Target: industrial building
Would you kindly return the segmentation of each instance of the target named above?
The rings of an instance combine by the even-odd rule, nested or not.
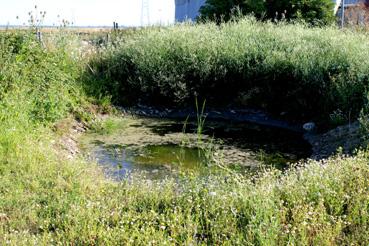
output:
[[[199,14],[199,9],[205,4],[206,0],[175,0],[175,20],[180,22],[182,21],[191,20],[195,20],[196,18]]]

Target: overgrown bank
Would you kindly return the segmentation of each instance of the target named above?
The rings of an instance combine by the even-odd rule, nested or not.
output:
[[[80,79],[85,71],[82,61],[75,55],[73,37],[63,37],[43,47],[34,39],[33,34],[19,33],[15,34],[0,34],[0,210],[0,244],[16,245],[69,243],[74,244],[181,244],[249,244],[270,245],[289,244],[338,244],[368,244],[369,174],[367,154],[361,153],[354,157],[337,157],[321,162],[312,162],[283,174],[277,171],[263,173],[252,179],[245,179],[232,174],[222,177],[213,177],[203,180],[191,176],[184,179],[181,187],[172,180],[161,184],[147,182],[139,177],[131,182],[115,183],[105,179],[98,168],[82,159],[68,161],[56,154],[52,143],[58,136],[51,129],[55,122],[71,114],[80,119],[87,119],[86,109],[90,106],[83,92]]]
[[[104,94],[113,95],[114,102],[126,104],[140,101],[149,104],[178,106],[193,105],[195,97],[207,100],[209,106],[223,106],[231,104],[238,106],[262,108],[270,112],[279,113],[283,112],[293,118],[307,120],[315,119],[327,122],[332,114],[339,112],[344,120],[355,119],[367,101],[369,81],[369,63],[367,58],[369,54],[369,44],[367,34],[352,32],[348,30],[342,31],[334,27],[312,28],[300,24],[274,23],[261,23],[249,17],[238,21],[218,25],[211,23],[196,25],[186,24],[165,28],[151,28],[143,30],[118,42],[104,50],[101,58],[94,62],[94,76],[98,75],[101,79],[95,89]]]

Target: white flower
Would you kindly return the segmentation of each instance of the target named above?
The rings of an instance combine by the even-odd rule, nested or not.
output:
[[[216,196],[216,192],[209,192],[209,195],[212,196]]]

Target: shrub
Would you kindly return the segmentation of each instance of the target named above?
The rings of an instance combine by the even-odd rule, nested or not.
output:
[[[76,74],[77,64],[60,49],[54,52],[50,52],[43,48],[39,42],[37,42],[33,34],[27,32],[25,33],[7,33],[0,35],[1,53],[0,60],[2,64],[2,68],[0,74],[0,84],[1,82],[0,95],[1,99],[0,106],[7,110],[11,109],[8,104],[20,104],[19,113],[26,114],[29,120],[39,123],[45,124],[54,121],[63,117],[77,105],[76,100],[78,100],[75,94],[77,88],[76,79],[78,75]]]
[[[304,20],[306,22],[317,25],[325,25],[334,23],[335,18],[333,10],[334,8],[334,2],[331,0],[267,0],[268,17],[275,18],[280,19],[280,18]]]
[[[222,21],[227,21],[231,19],[231,17],[239,11],[243,14],[253,14],[259,18],[263,16],[266,11],[266,7],[265,0],[235,0],[237,1],[231,0],[207,0],[204,6],[200,7],[200,14],[199,20],[206,20],[208,19],[217,21],[218,23]]]
[[[194,97],[206,98],[209,106],[226,105],[237,101],[245,106],[263,108],[272,112],[287,112],[299,119],[321,118],[327,120],[334,111],[340,110],[344,116],[357,116],[364,105],[369,83],[369,43],[366,34],[347,31],[343,32],[333,27],[311,28],[301,24],[294,25],[283,23],[276,24],[259,22],[252,18],[246,18],[236,22],[224,23],[220,26],[210,23],[198,25],[184,24],[166,28],[152,28],[141,31],[130,38],[103,51],[100,58],[95,60],[91,65],[99,82],[95,88],[99,88],[96,93],[113,95],[112,100],[116,103],[134,103],[140,101],[160,105],[180,106],[193,105]]]
[[[331,0],[255,0],[239,0],[235,1],[231,0],[223,1],[225,0],[207,0],[204,6],[200,10],[200,20],[206,19],[215,20],[219,23],[221,21],[229,21],[238,9],[241,14],[254,14],[257,18],[266,19],[264,18],[275,19],[284,19],[291,20],[295,19],[302,20],[308,23],[316,25],[325,25],[334,23],[335,18],[333,10],[334,8],[334,2]]]

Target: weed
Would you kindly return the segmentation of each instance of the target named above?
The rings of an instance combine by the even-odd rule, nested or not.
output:
[[[128,123],[123,119],[113,117],[109,117],[105,119],[96,119],[90,126],[90,130],[96,133],[106,135],[112,134],[117,131],[120,130],[124,129]]]

